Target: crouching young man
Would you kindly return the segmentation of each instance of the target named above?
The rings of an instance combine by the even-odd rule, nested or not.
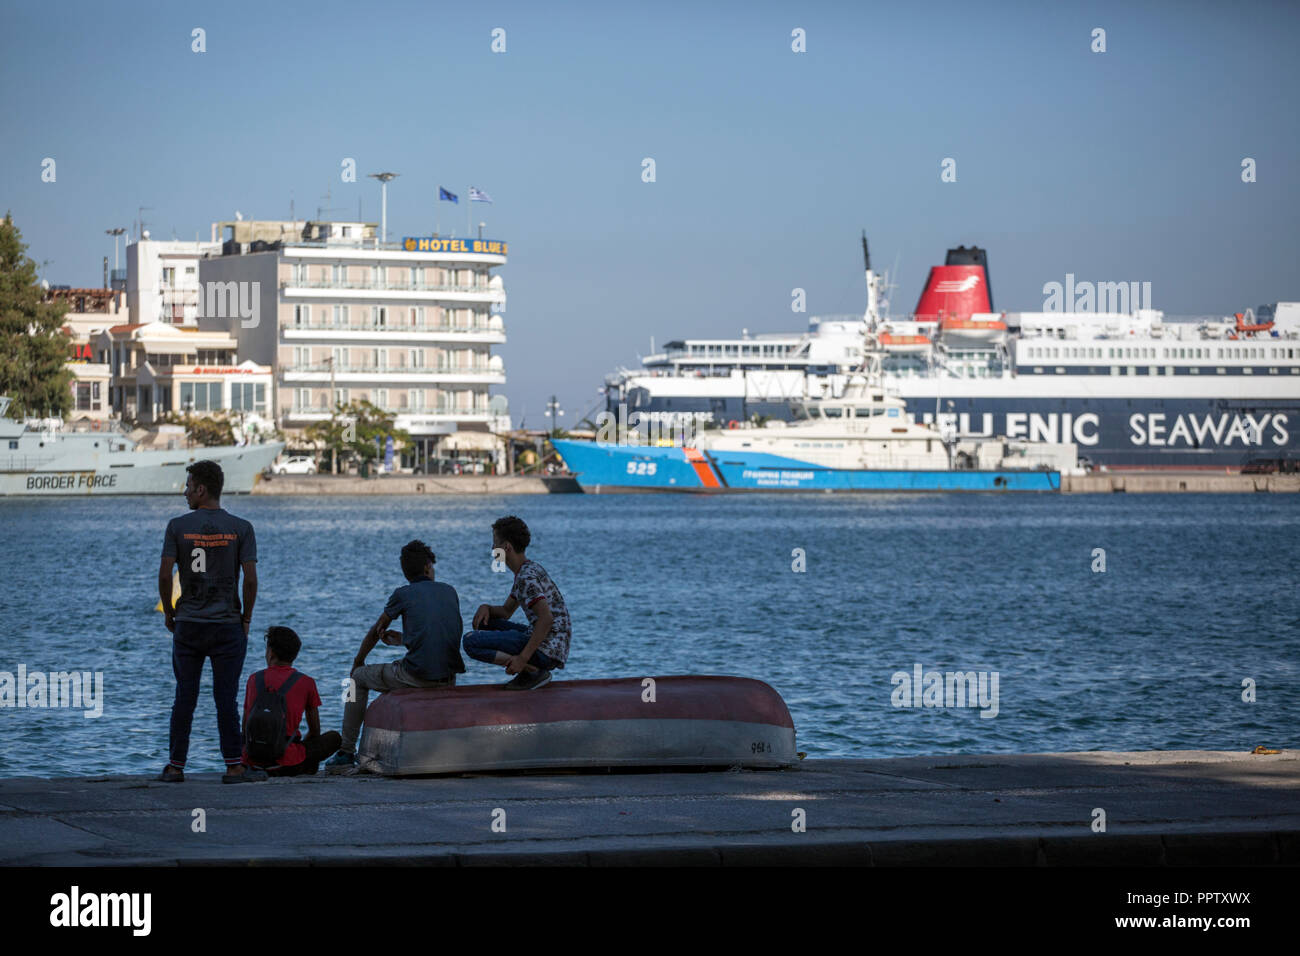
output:
[[[465,653],[479,661],[503,666],[507,674],[518,675],[504,687],[511,690],[533,690],[551,681],[551,670],[565,667],[571,636],[570,616],[560,591],[544,568],[525,554],[531,538],[527,525],[517,516],[499,518],[492,526],[494,554],[503,554],[505,563],[515,576],[511,592],[502,606],[480,605],[474,616],[473,629],[463,637]],[[523,607],[529,623],[525,625],[508,620],[518,607]]]
[[[340,745],[340,735],[334,730],[321,735],[319,715],[320,700],[314,680],[291,666],[301,650],[301,640],[291,628],[273,625],[265,631],[267,669],[251,674],[246,685],[244,713],[245,743],[242,760],[246,766],[264,769],[271,776],[292,776],[317,773],[320,761],[334,753]],[[307,738],[299,737],[299,726],[305,715],[308,728]]]
[[[409,583],[393,591],[383,612],[364,638],[350,674],[355,686],[354,699],[345,703],[339,752],[326,763],[326,773],[344,773],[356,766],[356,749],[370,690],[385,691],[412,687],[425,688],[454,686],[456,674],[466,671],[459,649],[459,638],[463,624],[455,588],[434,580],[434,554],[423,541],[413,540],[403,547],[400,556],[401,568]],[[365,665],[366,656],[380,640],[389,645],[405,645],[408,654],[400,660],[379,665]],[[387,630],[389,623],[400,617],[404,624],[401,632]]]

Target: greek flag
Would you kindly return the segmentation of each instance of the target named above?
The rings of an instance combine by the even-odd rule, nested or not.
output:
[[[470,188],[470,201],[477,201],[491,203],[494,201],[484,192],[472,186]]]
[[[458,203],[458,199],[457,195],[440,186],[439,189],[439,199],[441,200],[450,201],[454,203]]]

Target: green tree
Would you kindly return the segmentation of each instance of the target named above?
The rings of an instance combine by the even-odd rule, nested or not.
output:
[[[175,412],[169,412],[162,419],[169,424],[179,424],[185,427],[188,440],[196,445],[207,447],[234,445],[235,441],[231,422],[223,416],[195,416],[190,414],[180,415]]]
[[[314,423],[305,430],[304,435],[318,446],[335,453],[345,462],[352,456],[368,462],[381,456],[386,439],[391,435],[396,446],[410,441],[409,433],[394,426],[394,417],[366,400],[354,400],[349,404],[337,403],[333,420]]]
[[[13,398],[10,414],[16,418],[33,414],[64,416],[72,409],[71,385],[73,377],[65,362],[72,357],[70,340],[61,330],[67,305],[41,302],[45,292],[37,282],[35,263],[25,255],[26,247],[9,213],[0,224],[0,393]]]

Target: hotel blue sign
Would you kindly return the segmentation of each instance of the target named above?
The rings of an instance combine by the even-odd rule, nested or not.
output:
[[[414,252],[478,253],[482,254],[507,255],[507,243],[503,241],[483,239],[462,239],[430,237],[406,237],[401,241],[405,251]]]

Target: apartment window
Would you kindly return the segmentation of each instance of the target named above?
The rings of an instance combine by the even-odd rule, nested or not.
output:
[[[343,285],[346,281],[346,274],[345,267],[339,263],[332,266],[332,283],[336,285]]]
[[[307,388],[299,388],[295,390],[294,408],[304,410],[310,408],[311,404],[311,390]]]
[[[266,385],[262,383],[234,382],[231,386],[231,409],[238,410],[263,412],[266,407]]]
[[[411,368],[424,368],[424,349],[411,349],[409,352],[409,363]]]
[[[387,365],[388,353],[387,349],[372,349],[372,364],[379,369],[386,369]]]
[[[310,305],[294,305],[294,321],[295,327],[301,328],[310,325]]]
[[[387,267],[376,265],[371,268],[371,281],[373,286],[377,288],[385,287]]]
[[[410,271],[411,285],[412,288],[417,288],[423,285],[424,281],[423,271],[423,267],[417,266],[413,266]]]
[[[385,328],[387,323],[387,311],[386,307],[376,306],[372,308],[372,323],[378,328]]]
[[[98,411],[102,409],[101,394],[101,382],[76,383],[76,407],[78,411]]]
[[[223,408],[222,401],[222,384],[218,382],[181,382],[181,406],[183,410],[201,412],[219,410]]]
[[[293,274],[294,284],[299,286],[307,284],[308,280],[308,269],[305,263],[298,262],[293,265]]]
[[[389,406],[389,394],[387,389],[376,389],[375,392],[374,404],[381,409],[387,409]]]
[[[336,372],[346,367],[348,359],[348,349],[341,347],[336,347],[331,350],[332,363]]]
[[[163,283],[164,285],[170,288],[175,288],[175,267],[165,267],[162,269]]]
[[[304,368],[310,365],[311,359],[311,347],[295,346],[293,350],[293,358],[292,367],[296,369]]]
[[[409,407],[413,410],[419,411],[424,409],[424,394],[423,390],[414,389],[408,391],[408,395]]]
[[[346,388],[336,388],[334,391],[335,402],[345,406],[349,404],[350,400],[350,390]]]

